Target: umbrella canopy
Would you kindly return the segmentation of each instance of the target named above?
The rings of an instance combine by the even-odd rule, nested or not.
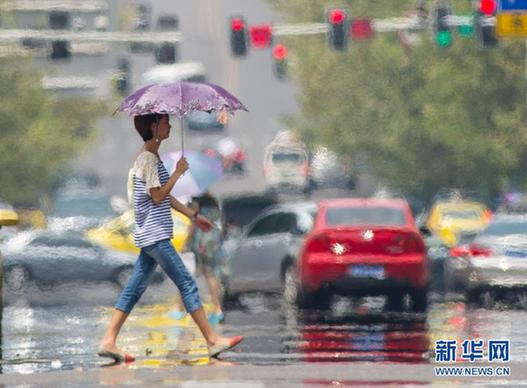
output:
[[[208,189],[211,185],[219,180],[223,175],[223,169],[221,163],[218,159],[209,157],[197,151],[187,150],[185,156],[189,165],[189,169],[184,175],[179,178],[171,192],[174,197],[184,197],[193,196],[201,194]],[[171,152],[163,156],[162,160],[167,170],[170,174],[175,170],[177,162],[182,156],[182,152]]]
[[[231,114],[238,110],[243,110],[247,111],[246,107],[234,96],[223,88],[215,84],[198,82],[179,81],[170,83],[154,84],[143,87],[126,97],[115,112],[125,111],[130,116],[144,115],[153,113],[174,115],[181,118],[193,111],[225,111]]]

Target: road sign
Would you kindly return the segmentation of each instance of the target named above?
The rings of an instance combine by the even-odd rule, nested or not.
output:
[[[504,12],[515,11],[522,11],[527,12],[527,0],[501,0],[499,3],[499,8],[498,13]]]
[[[520,38],[527,37],[527,12],[499,12],[496,17],[496,36],[500,38],[507,37],[518,37]]]

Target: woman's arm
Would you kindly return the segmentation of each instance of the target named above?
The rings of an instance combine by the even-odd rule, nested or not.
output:
[[[172,189],[177,181],[188,169],[188,163],[183,156],[177,163],[175,171],[171,175],[166,183],[160,187],[155,187],[150,189],[150,194],[152,201],[156,204],[160,204],[170,193]],[[179,210],[174,207],[178,212]]]
[[[170,194],[170,198],[171,206],[172,208],[186,216],[191,219],[195,216],[196,211],[191,209],[190,208],[186,206]]]

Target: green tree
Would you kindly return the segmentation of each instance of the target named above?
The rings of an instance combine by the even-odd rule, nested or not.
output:
[[[394,32],[379,33],[370,41],[352,41],[346,53],[329,50],[325,36],[292,38],[288,42],[296,58],[296,66],[291,72],[300,86],[299,100],[302,111],[290,121],[310,144],[324,144],[343,154],[364,160],[376,177],[393,188],[428,199],[442,187],[457,187],[478,191],[487,195],[495,194],[509,179],[525,185],[527,138],[525,129],[526,113],[525,45],[523,41],[503,41],[501,48],[488,51],[479,51],[476,39],[466,39],[455,33],[452,47],[438,48],[432,31],[426,30],[418,33],[419,43],[402,45],[401,35]],[[415,1],[382,1],[354,0],[347,3],[353,17],[390,18],[410,15]],[[334,4],[327,1],[282,0],[272,2],[289,22],[319,22],[324,20],[324,7]],[[455,15],[470,13],[469,1],[453,1]],[[427,6],[431,11],[435,2],[429,1]]]
[[[40,199],[51,193],[67,172],[71,161],[84,149],[88,146],[93,138],[96,121],[106,110],[102,102],[83,99],[56,99],[45,93],[41,86],[41,76],[17,60],[2,58],[0,63],[0,133],[2,138],[0,144],[0,198],[17,205],[31,206],[37,205]]]

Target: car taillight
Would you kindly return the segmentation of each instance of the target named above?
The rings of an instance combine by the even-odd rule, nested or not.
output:
[[[265,177],[269,176],[269,175],[271,171],[272,170],[268,167],[264,167],[263,172],[264,176],[267,176]]]
[[[470,245],[465,245],[454,247],[450,250],[450,255],[453,257],[482,257],[480,256],[486,257],[491,255],[492,253],[491,249],[477,244],[472,244]]]
[[[457,246],[450,249],[450,256],[455,257],[460,257],[469,256],[470,254],[470,252],[467,246],[463,245],[464,246]]]
[[[388,248],[389,253],[405,253],[403,254],[412,253],[425,253],[425,248],[424,243],[420,237],[414,234],[410,233],[405,233],[403,234],[398,234],[393,238],[389,247]]]
[[[410,236],[405,239],[404,248],[405,252],[410,253],[422,253],[426,250],[424,244],[421,239],[415,236]]]
[[[307,253],[313,253],[330,252],[330,240],[328,236],[324,234],[320,235],[314,236],[307,241],[305,251]]]
[[[470,256],[491,256],[492,252],[490,248],[476,244],[472,244],[469,246]]]

